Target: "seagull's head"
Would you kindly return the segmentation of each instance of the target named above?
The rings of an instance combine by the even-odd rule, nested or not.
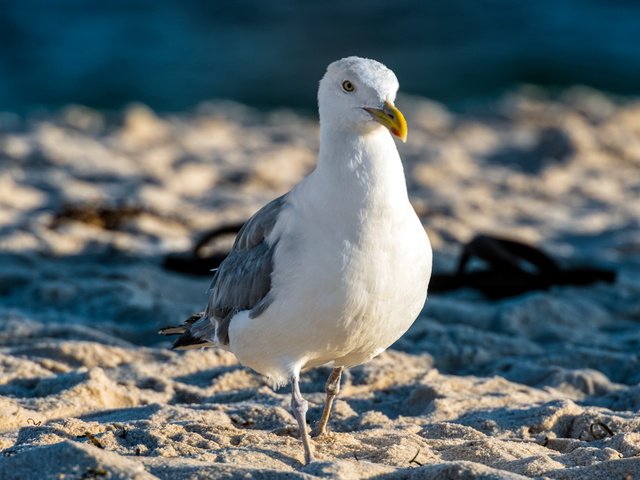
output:
[[[403,114],[395,107],[394,102],[399,86],[398,80],[393,72],[382,64],[374,60],[352,56],[331,63],[320,83],[318,99],[321,124],[330,124],[333,128],[365,134],[383,126],[404,142],[407,137],[407,125]]]

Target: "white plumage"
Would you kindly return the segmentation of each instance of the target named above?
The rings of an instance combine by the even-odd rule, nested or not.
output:
[[[267,242],[276,244],[272,282],[273,303],[258,318],[250,319],[247,311],[238,314],[230,321],[229,348],[243,364],[281,384],[286,383],[295,372],[332,361],[347,367],[366,362],[397,340],[414,321],[424,304],[431,267],[430,247],[424,230],[408,199],[402,165],[392,138],[385,129],[376,128],[366,136],[337,134],[322,138],[318,168],[291,191]]]
[[[393,105],[398,87],[396,76],[382,64],[368,59],[349,57],[331,64],[321,82],[318,95],[320,118],[320,149],[316,169],[290,191],[256,214],[240,234],[233,251],[214,278],[209,306],[200,320],[187,327],[184,337],[224,348],[234,353],[242,364],[268,377],[276,384],[293,383],[292,406],[300,427],[307,463],[313,459],[306,429],[306,403],[299,394],[298,379],[300,371],[329,363],[336,367],[327,385],[327,402],[318,433],[323,433],[333,399],[338,392],[341,369],[366,362],[389,347],[410,327],[423,307],[431,272],[432,254],[427,236],[409,201],[402,164],[391,133],[406,139],[406,124],[402,115]]]

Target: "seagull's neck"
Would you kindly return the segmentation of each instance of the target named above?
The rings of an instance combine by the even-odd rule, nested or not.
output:
[[[321,184],[326,185],[340,198],[346,195],[353,201],[359,200],[368,203],[404,202],[408,201],[405,178],[402,164],[393,139],[386,129],[379,127],[364,135],[352,132],[337,131],[321,127],[320,138],[320,148],[316,170],[312,174]]]

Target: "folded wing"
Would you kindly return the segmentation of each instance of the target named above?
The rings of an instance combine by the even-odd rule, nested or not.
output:
[[[249,219],[240,230],[231,250],[214,275],[209,290],[209,302],[204,312],[193,315],[178,327],[168,327],[160,330],[161,334],[170,335],[181,334],[173,348],[185,349],[219,345],[224,347],[229,344],[229,326],[234,314],[248,309],[252,318],[258,317],[272,302],[271,289],[271,280],[273,269],[273,256],[278,239],[268,238],[274,227],[282,210],[286,205],[286,194],[266,205]]]

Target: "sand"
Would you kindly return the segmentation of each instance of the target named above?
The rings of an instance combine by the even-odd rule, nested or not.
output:
[[[181,115],[158,115],[140,104],[109,115],[77,106],[25,118],[0,114],[0,475],[1,479],[78,479],[341,478],[640,479],[640,329],[640,103],[577,87],[554,97],[533,88],[515,92],[489,104],[458,114],[425,99],[404,97],[397,101],[410,123],[409,142],[401,146],[412,200],[434,244],[436,272],[451,272],[462,245],[478,232],[505,235],[541,246],[567,266],[584,265],[612,268],[619,274],[615,283],[559,287],[492,302],[469,290],[431,295],[420,318],[402,339],[372,362],[346,372],[327,436],[314,442],[319,461],[305,467],[287,389],[275,391],[260,377],[238,365],[231,354],[213,350],[175,353],[156,331],[203,307],[208,279],[169,272],[160,267],[165,253],[187,250],[197,235],[215,226],[245,219],[263,203],[284,192],[312,168],[318,143],[316,120],[292,111],[259,112],[233,103],[210,103]],[[320,418],[328,366],[302,375],[302,391],[310,403],[309,421]]]

